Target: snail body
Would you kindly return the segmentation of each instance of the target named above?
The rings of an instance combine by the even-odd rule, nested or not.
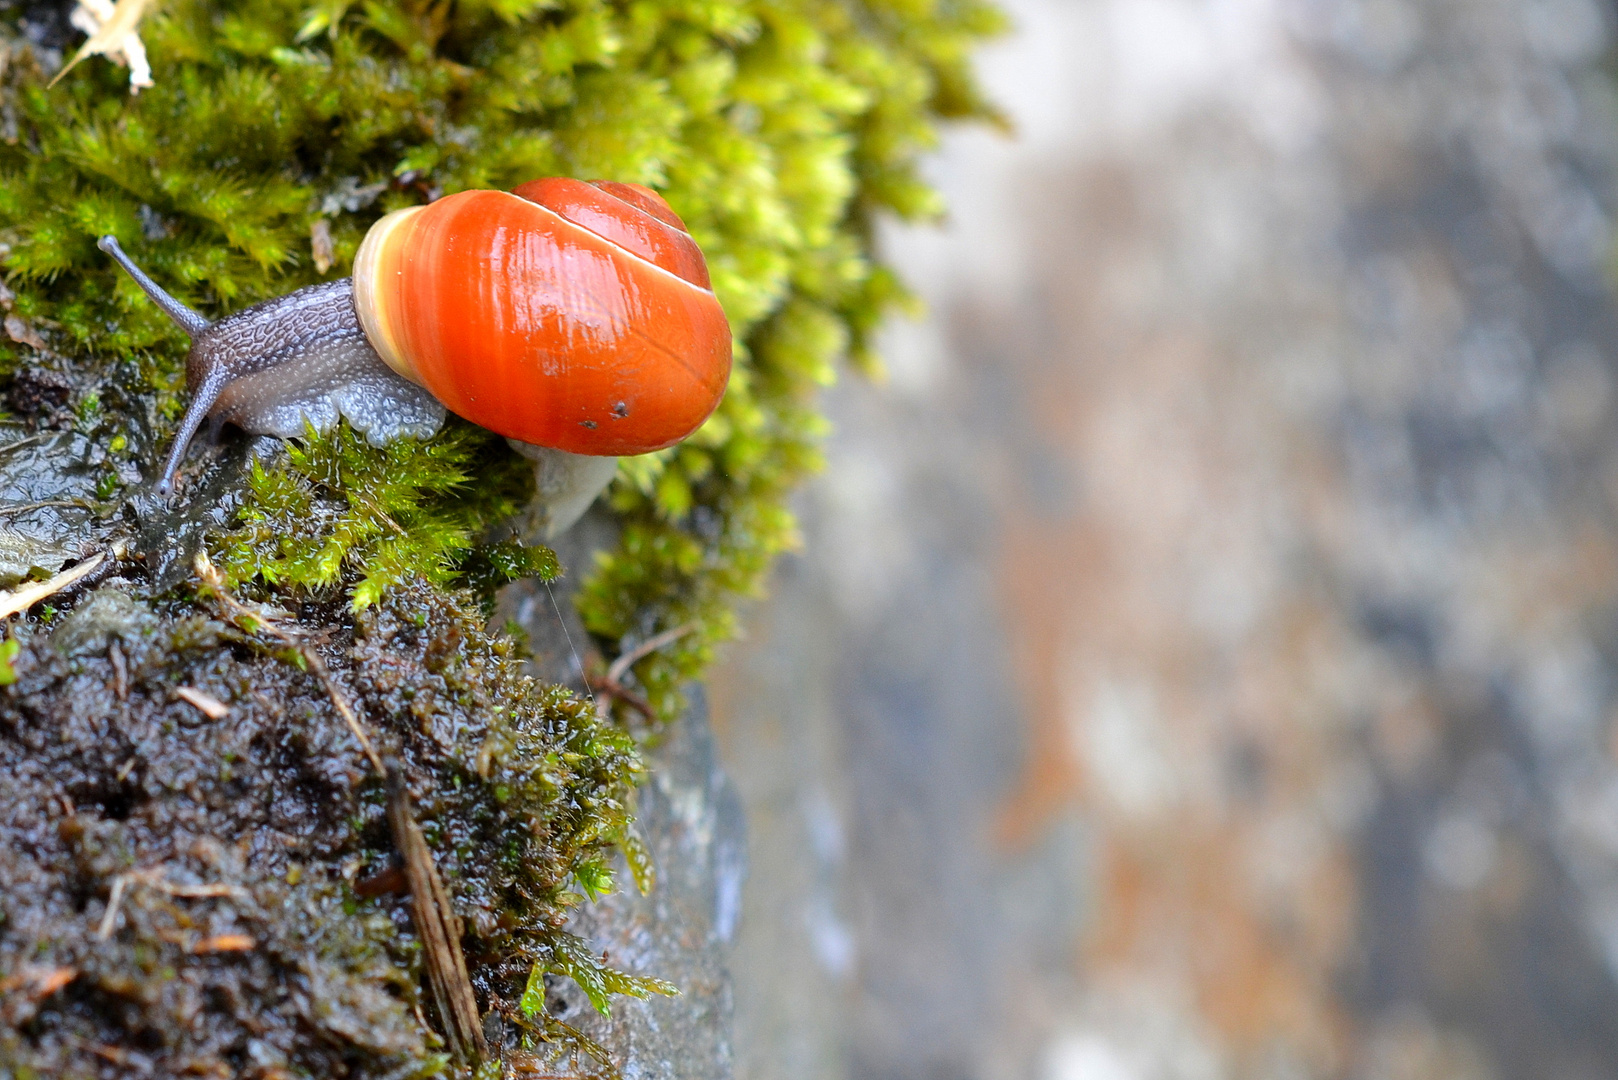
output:
[[[186,369],[191,402],[160,485],[165,492],[199,422],[206,417],[217,424],[230,423],[252,433],[288,438],[303,434],[306,420],[318,430],[329,430],[342,414],[377,446],[400,436],[430,437],[442,425],[446,410],[423,388],[400,380],[369,345],[353,305],[350,279],[305,288],[254,306],[195,331]]]
[[[522,445],[552,476],[577,474],[602,487],[612,474],[608,461],[561,466],[557,454],[610,459],[672,446],[695,430],[717,406],[729,375],[731,344],[728,323],[710,287],[703,256],[677,216],[655,192],[635,185],[548,179],[524,184],[513,192],[469,191],[387,215],[372,227],[356,256],[354,278],[307,287],[211,323],[170,296],[128,259],[111,236],[99,243],[193,340],[186,364],[190,401],[157,486],[166,495],[191,440],[204,420],[283,438],[332,427],[341,415],[377,446],[400,436],[430,437],[450,411]]]

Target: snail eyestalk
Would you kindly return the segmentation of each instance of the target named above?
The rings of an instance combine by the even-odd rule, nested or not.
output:
[[[210,327],[209,321],[180,302],[155,282],[130,259],[112,235],[104,235],[96,242],[99,249],[113,258],[157,305],[194,340]],[[224,378],[210,378],[197,390],[189,404],[157,485],[158,495],[166,497],[171,493],[174,477],[196,432],[219,396],[225,384]]]
[[[112,235],[104,235],[97,242],[98,248],[112,257],[165,313],[190,336],[194,338],[210,325],[209,321],[196,312],[188,308],[159,286],[130,259]]]

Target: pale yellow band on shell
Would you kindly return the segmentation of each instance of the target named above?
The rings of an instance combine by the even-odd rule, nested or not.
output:
[[[368,231],[355,257],[352,278],[355,307],[368,341],[389,367],[404,378],[419,385],[421,381],[400,348],[397,339],[390,328],[396,321],[389,316],[388,299],[397,295],[397,291],[385,287],[387,283],[381,280],[381,268],[388,240],[406,220],[426,207],[418,206],[394,211],[379,219]],[[404,269],[395,260],[393,273],[396,277]]]

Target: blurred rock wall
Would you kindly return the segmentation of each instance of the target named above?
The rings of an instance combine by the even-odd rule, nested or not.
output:
[[[945,229],[892,231],[887,249],[932,305],[928,320],[892,329],[886,385],[849,382],[834,391],[830,468],[804,497],[805,551],[784,566],[714,689],[715,726],[749,814],[751,861],[736,956],[737,1076],[758,1080],[1087,1080],[1596,1078],[1618,1075],[1618,457],[1611,221],[1618,104],[1606,67],[1615,11],[1592,0],[1010,0],[1019,31],[984,57],[983,77],[1019,123],[1015,142],[967,131],[950,138],[932,171],[954,209]]]

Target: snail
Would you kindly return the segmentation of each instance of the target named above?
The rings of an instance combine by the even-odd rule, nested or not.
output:
[[[535,461],[551,536],[579,516],[613,475],[617,457],[664,449],[691,434],[716,408],[728,380],[732,352],[729,325],[711,287],[703,255],[681,220],[657,193],[640,185],[553,178],[526,182],[512,191],[470,190],[388,214],[372,225],[357,251],[352,278],[307,287],[211,322],[174,299],[141,270],[108,235],[97,243],[193,341],[186,361],[190,399],[156,488],[165,497],[202,421],[285,438],[303,434],[306,422],[325,432],[343,416],[375,446],[402,436],[429,437],[441,426],[447,410],[501,435]]]

